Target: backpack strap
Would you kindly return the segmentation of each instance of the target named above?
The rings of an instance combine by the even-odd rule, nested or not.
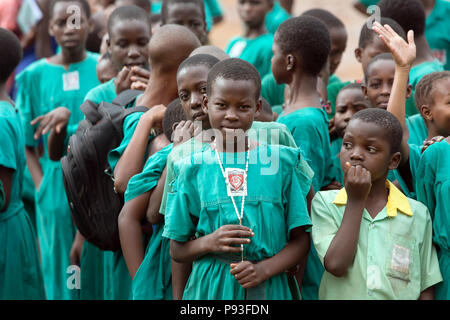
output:
[[[143,93],[143,91],[139,90],[135,90],[129,89],[122,92],[118,95],[116,97],[112,102],[114,104],[122,106],[126,106],[127,105],[135,100],[137,96]]]
[[[91,123],[95,123],[100,120],[102,116],[101,115],[98,110],[98,104],[95,103],[90,100],[85,100],[80,107],[81,110],[85,116],[87,120]]]
[[[123,118],[124,118],[133,113],[140,112],[144,112],[144,113],[150,109],[144,106],[135,106],[137,107],[128,108],[123,110]]]

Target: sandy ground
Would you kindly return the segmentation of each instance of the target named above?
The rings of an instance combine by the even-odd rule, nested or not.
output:
[[[354,0],[296,0],[292,14],[296,16],[307,10],[314,8],[320,8],[328,10],[334,14],[343,21],[347,29],[348,37],[347,48],[345,52],[341,63],[336,73],[341,80],[361,79],[362,73],[361,67],[354,57],[354,50],[357,46],[360,29],[367,18],[353,8],[352,4]],[[220,0],[224,14],[224,20],[212,29],[210,35],[210,39],[211,43],[216,45],[221,48],[224,49],[229,39],[241,33],[241,25],[237,14],[236,5],[237,0]]]

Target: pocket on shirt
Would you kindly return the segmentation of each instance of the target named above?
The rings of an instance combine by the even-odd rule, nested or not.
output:
[[[388,278],[400,280],[404,281],[406,286],[411,280],[412,270],[414,263],[416,244],[414,239],[406,236],[394,234],[388,234],[388,248],[386,259],[386,274]]]

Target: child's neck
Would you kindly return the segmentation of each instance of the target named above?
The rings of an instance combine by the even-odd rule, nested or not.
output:
[[[386,186],[386,174],[384,177],[372,182],[371,189],[368,196],[366,200],[365,208],[369,212],[370,216],[374,219],[378,214],[387,204],[389,191]]]
[[[302,108],[311,107],[321,108],[320,97],[319,93],[317,91],[317,77],[309,75],[299,75],[294,77],[290,84],[289,82],[290,93],[288,101],[286,101],[286,106],[283,113],[288,113]]]
[[[66,69],[68,69],[69,65],[75,63],[77,63],[83,61],[86,57],[86,51],[84,48],[80,48],[82,49],[71,51],[70,51],[62,49],[60,53],[50,58],[49,61],[54,64],[61,65]]]
[[[8,102],[13,105],[14,105],[14,103],[13,101],[9,96],[6,89],[6,83],[0,83],[0,101],[4,101]]]
[[[438,136],[442,136],[433,123],[434,122],[429,121],[424,119],[427,127],[428,136],[427,139],[428,140],[434,137]]]
[[[424,35],[421,36],[415,39],[416,49],[417,47],[416,58],[412,67],[414,67],[422,63],[427,62],[431,62],[435,60],[428,43]]]
[[[214,148],[216,148],[218,152],[233,152],[231,153],[245,152],[254,148],[258,145],[257,144],[256,142],[248,138],[248,137],[247,133],[240,141],[236,141],[235,143],[225,143],[227,142],[220,143],[212,142],[214,146]]]
[[[246,25],[244,25],[244,30],[243,37],[251,39],[257,38],[257,37],[267,33],[267,30],[264,23],[257,27],[252,27],[252,28]]]
[[[178,97],[178,93],[176,80],[176,76],[172,74],[163,74],[157,73],[152,70],[150,75],[150,79],[147,87],[142,96],[143,105],[150,107],[160,104],[162,104],[166,106],[172,101]]]

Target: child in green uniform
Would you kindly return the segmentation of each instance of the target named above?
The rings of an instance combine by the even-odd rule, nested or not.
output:
[[[415,60],[411,69],[409,81],[413,88],[414,89],[422,77],[427,74],[437,71],[444,71],[443,66],[433,55],[429,45],[425,37],[425,30],[426,20],[424,7],[419,0],[410,0],[406,1],[400,0],[383,0],[378,3],[382,17],[388,17],[398,22],[406,32],[408,30],[413,30],[417,49],[416,60]]]
[[[265,23],[266,28],[269,33],[274,34],[281,23],[290,18],[291,14],[285,10],[282,5],[278,1],[274,1],[273,7],[271,11],[268,12],[266,16]]]
[[[170,24],[176,24],[184,26],[192,31],[198,38],[202,45],[204,45],[208,43],[205,5],[202,0],[165,0],[162,2],[161,15],[161,25]]]
[[[444,70],[450,70],[450,34],[447,32],[450,28],[450,23],[448,18],[450,15],[450,5],[449,1],[443,0],[435,0],[433,1],[422,1],[425,7],[425,12],[429,13],[426,18],[425,35],[427,41],[429,45],[434,57],[438,59],[444,66]]]
[[[321,281],[319,295],[319,299],[434,299],[433,286],[442,280],[437,260],[436,250],[432,243],[432,230],[430,214],[424,205],[403,195],[394,185],[386,180],[388,170],[394,169],[399,163],[401,156],[399,151],[402,137],[402,129],[400,123],[393,115],[382,109],[370,108],[358,112],[351,119],[346,129],[340,154],[342,168],[345,173],[345,187],[339,191],[322,191],[316,194],[313,201],[311,215],[313,223],[312,234],[314,244],[326,271]]]
[[[177,175],[167,203],[163,236],[171,238],[171,257],[180,262],[194,262],[184,293],[183,299],[292,299],[295,293],[296,283],[291,281],[293,291],[284,271],[306,256],[309,240],[304,228],[310,224],[305,199],[310,187],[309,168],[303,160],[298,149],[278,146],[268,146],[251,140],[244,134],[251,127],[255,113],[260,107],[260,78],[256,69],[247,62],[239,59],[228,59],[215,65],[208,75],[207,98],[203,99],[202,108],[208,115],[211,126],[216,130],[214,142],[203,146],[200,150],[176,162],[174,168]],[[279,161],[279,167],[262,177],[260,170],[267,167],[261,163],[266,160],[260,157],[266,151]],[[286,231],[268,239],[267,234],[276,229]],[[268,183],[251,183],[263,177]],[[228,183],[228,195],[225,181],[219,184],[225,176]],[[234,168],[230,168],[229,158],[234,160]],[[236,206],[235,197],[242,197]],[[225,154],[226,149],[232,152]],[[190,240],[196,234],[196,239]]]
[[[289,103],[285,107],[283,112],[276,121],[286,125],[294,136],[294,140],[306,158],[314,173],[312,185],[315,192],[336,182],[336,172],[331,154],[327,115],[320,102],[320,97],[317,91],[317,79],[319,73],[327,62],[330,50],[330,40],[329,33],[324,23],[313,17],[302,15],[302,16],[290,19],[281,24],[274,37],[274,56],[272,60],[272,71],[278,83],[289,83],[290,91]],[[318,290],[323,269],[312,245],[311,247],[302,282],[302,295],[304,299],[317,299]]]
[[[422,155],[418,164],[417,173],[421,178],[416,181],[416,186],[417,199],[426,205],[430,211],[433,222],[433,240],[438,249],[439,266],[443,277],[443,282],[437,285],[435,295],[436,299],[441,300],[450,300],[450,247],[449,216],[450,210],[448,196],[450,193],[450,175],[448,163],[448,157],[450,157],[450,139],[448,136],[446,139],[427,148]],[[447,89],[449,86],[449,77],[447,77]]]
[[[344,184],[344,177],[343,172],[341,169],[339,155],[342,144],[342,139],[345,133],[345,130],[352,116],[359,111],[370,107],[370,103],[364,95],[362,89],[361,83],[354,83],[346,86],[340,90],[336,100],[336,112],[334,118],[334,127],[337,138],[331,141],[331,153],[335,163],[334,167],[339,173],[336,180],[342,185]]]
[[[36,240],[36,233],[22,201],[22,183],[26,161],[24,153],[25,147],[25,141],[19,115],[6,91],[6,82],[22,58],[22,49],[19,39],[10,31],[0,28],[0,45],[4,48],[9,48],[0,52],[0,129],[2,133],[2,138],[0,144],[0,240],[2,244],[0,250],[0,300],[46,299],[44,284],[40,265],[39,256]]]
[[[75,233],[70,211],[64,190],[61,167],[59,161],[53,161],[49,154],[48,137],[54,135],[59,135],[62,140],[74,133],[78,122],[82,120],[83,114],[79,108],[87,92],[99,83],[95,73],[98,55],[86,52],[85,47],[88,32],[89,6],[85,0],[61,0],[52,2],[49,31],[55,38],[61,49],[60,53],[47,59],[40,60],[31,65],[17,76],[18,89],[17,104],[22,116],[22,123],[25,133],[26,145],[30,147],[37,147],[41,135],[44,143],[44,154],[40,160],[42,179],[38,176],[37,181],[41,180],[37,192],[37,232],[39,240],[43,272],[48,299],[67,299],[71,298],[71,292],[67,287],[67,276],[66,269],[70,266],[69,253]],[[71,10],[68,10],[71,5],[79,6],[81,14],[80,25],[75,29],[72,25]]]
[[[239,16],[243,23],[243,35],[231,39],[226,47],[225,52],[233,58],[240,58],[254,65],[260,74],[261,78],[270,73],[271,66],[273,35],[267,32],[265,25],[266,14],[273,8],[273,0],[240,0],[236,3]]]
[[[107,52],[101,56],[98,62],[96,71],[97,73],[97,77],[99,80],[101,84],[105,83],[117,76],[118,70],[114,65],[111,59],[111,53]]]

